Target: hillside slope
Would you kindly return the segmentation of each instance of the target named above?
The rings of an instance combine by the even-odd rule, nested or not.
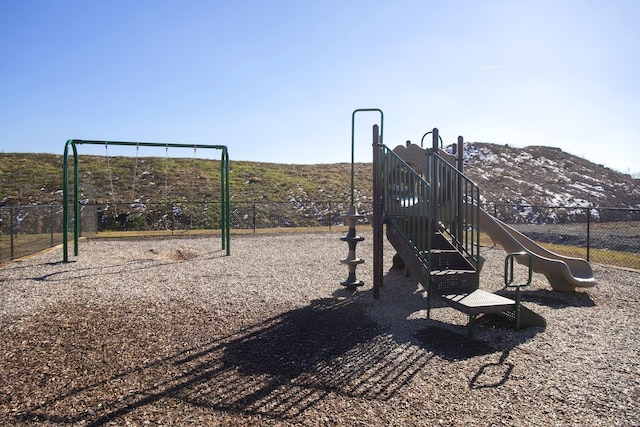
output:
[[[567,153],[558,148],[535,146],[520,148],[483,143],[472,143],[465,146],[465,160],[466,174],[480,186],[483,199],[488,202],[528,205],[574,206],[583,207],[593,206],[610,207],[640,208],[640,180]]]
[[[586,207],[591,206],[629,208],[640,208],[640,180],[593,163],[555,148],[536,146],[521,148],[485,143],[469,143],[464,146],[465,173],[480,186],[483,202],[500,204],[541,205]],[[142,200],[146,203],[174,200],[215,200],[219,198],[219,162],[213,160],[153,157],[138,158],[128,157],[111,157],[108,162],[104,156],[79,156],[79,166],[82,198],[89,204],[103,204],[108,202],[131,203],[135,200]],[[234,161],[232,156],[230,178],[232,201],[270,201],[303,204],[307,201],[347,201],[350,193],[350,164],[296,165],[241,161]],[[0,206],[62,203],[62,158],[58,154],[2,153],[0,157]],[[371,164],[355,164],[356,199],[364,203],[371,201]]]

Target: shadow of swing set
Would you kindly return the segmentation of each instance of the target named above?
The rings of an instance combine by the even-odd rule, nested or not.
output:
[[[590,263],[583,259],[568,257],[548,251],[521,233],[481,209],[480,188],[464,174],[463,149],[463,137],[459,136],[450,151],[445,150],[437,128],[424,134],[419,145],[408,142],[391,150],[382,143],[384,114],[381,109],[358,109],[352,112],[351,177],[351,194],[350,205],[344,218],[349,227],[347,235],[340,239],[349,245],[348,256],[340,262],[347,265],[349,272],[347,279],[340,283],[345,287],[356,288],[364,284],[356,275],[356,267],[365,261],[356,256],[356,245],[364,239],[356,234],[356,225],[364,217],[357,212],[354,196],[354,164],[355,118],[358,113],[379,113],[379,124],[373,125],[373,297],[378,299],[383,282],[383,235],[384,231],[406,271],[417,278],[427,292],[427,316],[429,319],[433,295],[438,295],[448,305],[468,315],[468,335],[472,336],[475,317],[487,313],[498,313],[512,320],[517,331],[521,327],[546,326],[546,320],[521,304],[521,289],[531,284],[532,272],[544,273],[553,290],[568,292],[597,285]],[[505,259],[504,282],[506,288],[515,290],[515,300],[479,289],[479,277],[483,262],[480,252],[480,229],[508,252]],[[514,262],[527,266],[528,279],[522,283],[514,283]],[[423,148],[424,140],[431,134],[431,148]]]
[[[225,145],[214,145],[171,143],[141,142],[109,141],[87,140],[71,139],[66,142],[63,157],[63,262],[68,262],[69,230],[70,217],[69,210],[69,162],[70,148],[73,155],[73,200],[72,204],[73,210],[73,230],[74,256],[78,256],[79,252],[80,225],[79,179],[78,154],[77,145],[103,145],[107,151],[107,162],[108,160],[108,146],[135,146],[137,159],[137,148],[142,147],[164,147],[167,153],[169,148],[194,149],[194,158],[197,149],[217,150],[221,152],[220,169],[220,209],[221,249],[225,251],[227,256],[230,255],[230,196],[229,175],[230,167],[228,150]]]

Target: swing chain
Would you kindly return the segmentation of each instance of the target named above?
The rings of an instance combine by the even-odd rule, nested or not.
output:
[[[105,142],[105,146],[107,165],[108,172],[111,191],[111,195],[113,199],[112,202],[114,209],[115,217],[118,217],[118,213],[116,197],[113,183],[112,172],[110,165],[110,161],[108,149],[108,144],[109,143]]]
[[[132,206],[136,201],[136,195],[135,191],[137,176],[138,161],[139,155],[139,144],[137,144],[136,147],[136,153],[134,165],[133,178],[132,189],[131,202]]]

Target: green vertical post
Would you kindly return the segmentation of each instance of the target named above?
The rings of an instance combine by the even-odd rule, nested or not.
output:
[[[220,198],[221,202],[220,211],[221,246],[222,250],[226,249],[226,229],[225,231],[226,218],[225,203],[226,205],[225,188],[224,180],[225,174],[225,156],[224,149],[221,156],[220,167]]]
[[[77,224],[78,223],[77,218],[79,214],[79,207],[76,207],[78,199],[78,191],[77,186],[79,174],[78,172],[77,151],[74,140],[68,140],[65,145],[63,157],[63,231],[63,262],[68,262],[68,256],[69,214],[68,210],[69,204],[69,175],[68,171],[69,167],[68,161],[69,147],[72,147],[74,158],[74,213],[76,216],[73,221]],[[78,233],[74,226],[74,255],[78,256]]]
[[[79,252],[80,222],[79,192],[79,172],[77,154],[77,150],[74,142],[72,145],[73,149],[74,159],[74,222],[74,256],[78,256]]]
[[[62,223],[63,229],[62,231],[63,235],[62,237],[63,241],[63,262],[68,262],[68,211],[67,207],[68,189],[68,148],[70,141],[69,139],[65,145],[63,157],[63,197],[62,202],[63,208]]]
[[[515,299],[515,329],[517,332],[520,328],[521,306],[521,288],[530,285],[532,280],[533,258],[531,254],[527,252],[514,252],[507,255],[505,259],[504,280],[505,286],[508,287],[515,288],[516,292]],[[528,263],[528,275],[527,282],[523,284],[514,284],[514,259],[519,256],[527,256]]]
[[[373,299],[379,299],[380,293],[380,289],[383,285],[383,225],[382,221],[383,213],[383,204],[381,188],[381,177],[382,173],[380,163],[380,152],[382,148],[378,126],[374,124],[373,129],[373,219],[372,223],[373,227],[373,244],[374,248],[373,267]]]
[[[384,143],[382,139],[383,131],[383,113],[381,109],[373,108],[365,108],[363,109],[357,109],[353,111],[352,115],[352,119],[351,146],[351,186],[350,201],[351,205],[354,205],[355,181],[354,177],[355,171],[354,167],[355,157],[355,117],[356,113],[361,112],[380,112],[380,144]]]
[[[222,173],[223,188],[221,192],[222,192],[224,200],[223,207],[223,211],[224,222],[222,231],[224,235],[223,240],[224,249],[226,249],[226,255],[230,255],[230,185],[229,181],[230,177],[230,165],[228,151],[226,145],[222,150],[222,157],[223,159],[221,167],[223,168]]]

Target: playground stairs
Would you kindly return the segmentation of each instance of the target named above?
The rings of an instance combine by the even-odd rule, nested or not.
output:
[[[533,327],[546,327],[546,319],[523,305],[520,305],[520,327],[524,328]],[[513,322],[515,322],[515,308],[503,311],[498,314],[508,319]]]
[[[476,317],[480,315],[495,314],[499,315],[507,319],[516,325],[516,328],[541,327],[546,327],[546,320],[542,317],[524,306],[509,298],[488,292],[481,289],[477,289],[469,293],[443,295],[442,297],[445,302],[452,307],[469,315],[469,320],[467,326],[467,331],[469,336],[473,336],[473,328]],[[520,314],[515,314],[517,309]]]
[[[430,293],[440,295],[456,293],[467,293],[479,288],[479,271],[440,231],[432,230],[431,235],[432,246],[431,251],[431,267],[430,272],[425,263],[427,254],[423,253],[419,257],[415,252],[413,245],[404,238],[399,230],[391,224],[387,223],[386,232],[387,238],[403,261],[410,274],[415,277],[426,287],[430,287]]]

